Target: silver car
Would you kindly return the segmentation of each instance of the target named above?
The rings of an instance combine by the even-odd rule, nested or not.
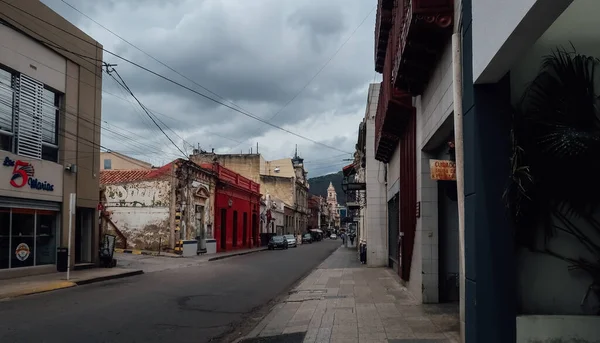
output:
[[[296,237],[295,236],[290,234],[291,235],[284,235],[285,239],[287,240],[289,248],[290,247],[297,247]]]

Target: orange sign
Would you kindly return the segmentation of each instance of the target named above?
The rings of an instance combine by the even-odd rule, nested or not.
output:
[[[435,160],[431,159],[430,162],[430,173],[431,179],[436,180],[443,180],[452,181],[456,180],[456,165],[454,161],[446,160]]]

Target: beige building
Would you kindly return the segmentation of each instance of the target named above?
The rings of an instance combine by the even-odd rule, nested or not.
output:
[[[100,152],[100,170],[128,170],[151,169],[153,165],[144,161],[133,158],[114,151],[107,151],[105,152]]]
[[[303,160],[297,156],[293,158],[287,158],[269,161],[265,160],[261,154],[217,154],[210,152],[199,152],[189,157],[192,161],[199,164],[217,162],[221,165],[242,175],[260,184],[260,188],[263,195],[269,194],[283,201],[287,210],[284,222],[284,233],[301,233],[306,231],[308,223],[308,191],[309,187],[306,177],[307,173],[304,167]]]
[[[99,198],[99,154],[101,115],[102,58],[103,54],[101,45],[37,0],[22,0],[0,3],[0,144],[2,164],[0,168],[0,279],[56,271],[57,247],[68,246],[69,200],[71,192],[76,194],[76,208],[71,239],[71,259],[76,266],[96,262],[99,243],[97,206]]]

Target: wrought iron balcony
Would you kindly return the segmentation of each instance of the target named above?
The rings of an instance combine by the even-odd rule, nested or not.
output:
[[[397,52],[394,57],[392,74],[393,78],[392,82],[396,88],[405,90],[414,96],[422,94],[444,48],[448,43],[453,30],[454,6],[454,0],[396,0],[391,36],[397,36]]]
[[[364,191],[348,191],[346,194],[346,207],[351,211],[356,209],[360,209],[364,204]]]

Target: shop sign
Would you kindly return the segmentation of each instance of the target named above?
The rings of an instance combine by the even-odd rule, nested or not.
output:
[[[456,181],[456,165],[454,161],[446,160],[436,160],[430,159],[430,175],[432,180]]]
[[[12,160],[10,157],[6,156],[3,162],[3,167],[12,167],[12,176],[10,180],[10,185],[16,188],[21,188],[27,185],[32,189],[46,191],[50,192],[54,191],[54,185],[46,181],[42,181],[35,178],[35,170],[32,164],[24,161],[18,160]]]
[[[20,243],[16,248],[15,252],[16,256],[17,259],[22,262],[26,260],[27,260],[30,255],[30,250],[29,246],[25,243]]]

